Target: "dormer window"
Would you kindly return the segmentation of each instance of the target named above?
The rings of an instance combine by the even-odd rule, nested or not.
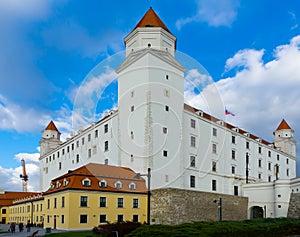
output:
[[[69,181],[66,179],[63,180],[63,185],[66,186],[68,185]]]
[[[82,179],[82,185],[86,187],[91,186],[91,180],[87,178],[86,177],[83,181]]]
[[[61,186],[61,184],[58,180],[56,183],[56,188],[62,187]]]
[[[51,183],[50,185],[50,189],[53,189],[55,187],[54,184]]]
[[[120,189],[122,188],[122,183],[119,181],[118,180],[115,184],[115,188]]]
[[[108,187],[107,186],[107,182],[105,180],[101,180],[100,182],[99,180],[99,187],[104,188]]]
[[[131,190],[135,190],[136,188],[136,184],[134,183],[130,183],[129,186],[130,191]]]

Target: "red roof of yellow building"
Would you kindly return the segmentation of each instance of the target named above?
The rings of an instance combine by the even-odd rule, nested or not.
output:
[[[135,27],[134,30],[139,27],[160,27],[164,29],[171,34],[172,34],[165,24],[162,21],[151,7],[150,8],[145,14]]]
[[[12,205],[14,200],[22,199],[28,197],[37,195],[40,193],[32,192],[9,192],[4,191],[6,192],[0,193],[0,207],[3,206],[7,206]]]
[[[291,129],[291,128],[284,119],[283,119],[277,128],[276,131],[286,129]]]
[[[128,168],[115,166],[106,165],[100,164],[90,163],[86,165],[74,170],[67,173],[53,180],[52,181],[50,187],[44,194],[48,194],[65,190],[71,189],[93,191],[100,191],[119,192],[142,193],[146,193],[147,189],[146,190],[145,180],[142,178],[136,178],[136,173],[132,170]],[[101,187],[100,182],[103,181],[106,183],[106,187]],[[116,183],[121,182],[121,188],[116,187]],[[88,181],[90,183],[88,185],[84,185],[84,181]],[[131,184],[134,184],[134,189],[132,189]]]

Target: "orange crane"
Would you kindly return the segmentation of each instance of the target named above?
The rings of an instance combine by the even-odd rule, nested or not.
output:
[[[20,174],[20,178],[22,179],[22,192],[27,192],[28,180],[28,175],[26,173],[25,161],[23,158],[21,161],[23,172],[23,174]]]

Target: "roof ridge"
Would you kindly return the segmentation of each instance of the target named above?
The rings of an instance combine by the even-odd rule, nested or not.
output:
[[[45,129],[46,130],[58,131],[57,127],[56,126],[53,121],[52,119]]]

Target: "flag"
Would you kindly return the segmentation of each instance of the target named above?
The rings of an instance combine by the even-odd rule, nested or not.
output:
[[[235,116],[235,114],[234,114],[225,108],[225,115],[230,115]]]

